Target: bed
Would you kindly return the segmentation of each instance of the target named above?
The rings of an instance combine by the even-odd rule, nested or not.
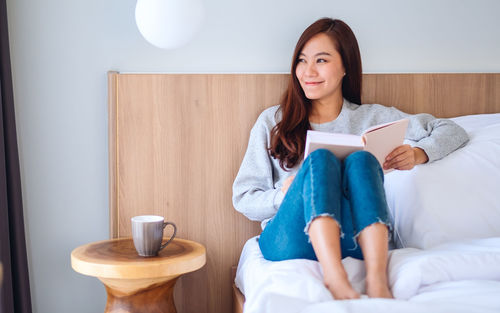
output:
[[[321,312],[325,311],[356,312],[366,309],[420,311],[432,309],[438,312],[467,310],[480,305],[484,312],[500,310],[500,304],[492,294],[500,294],[500,276],[496,264],[500,264],[500,221],[498,217],[500,197],[485,186],[498,189],[500,166],[495,157],[499,150],[500,101],[500,74],[364,74],[363,102],[393,106],[410,113],[427,112],[439,117],[455,118],[472,134],[475,141],[463,151],[443,160],[442,164],[420,167],[407,176],[397,172],[385,181],[390,206],[398,209],[403,202],[414,204],[413,210],[392,210],[393,217],[399,226],[398,245],[403,248],[391,252],[391,284],[398,300],[363,299],[358,301],[332,301],[320,286],[318,262],[290,268],[285,278],[303,277],[310,288],[311,298],[298,296],[292,292],[283,292],[283,281],[269,287],[276,289],[268,293],[255,293],[255,287],[282,273],[282,268],[267,268],[284,264],[260,264],[254,238],[261,232],[259,223],[249,221],[234,210],[231,203],[232,184],[246,149],[249,132],[259,113],[267,107],[277,104],[289,78],[287,74],[146,74],[110,72],[108,76],[109,104],[110,238],[130,236],[130,217],[141,214],[159,214],[178,225],[178,237],[201,242],[207,249],[207,263],[204,268],[179,279],[174,294],[178,312],[242,312],[244,303],[245,312]],[[480,213],[476,219],[466,215],[436,236],[430,236],[430,225],[419,223],[417,228],[410,220],[426,221],[436,210],[431,204],[436,197],[465,194],[469,197],[455,200],[435,222],[442,223],[458,204]],[[409,183],[435,179],[437,172],[464,184],[435,181],[433,186],[443,186],[438,191],[426,188],[424,183],[417,194],[400,189]],[[353,285],[362,288],[363,272],[361,264],[351,259],[345,260]],[[484,187],[474,191],[470,190],[470,182],[477,177],[477,168],[464,166],[465,159],[470,164],[487,164],[487,174],[474,185]],[[472,266],[485,270],[472,276],[464,271]],[[467,259],[477,259],[480,263],[468,263]],[[477,198],[482,205],[471,206]],[[472,227],[463,228],[460,223],[467,223]],[[420,273],[419,280],[410,273]],[[418,280],[418,286],[407,287]],[[428,210],[415,210],[424,206]]]

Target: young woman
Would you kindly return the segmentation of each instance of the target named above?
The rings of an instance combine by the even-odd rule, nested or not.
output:
[[[387,279],[387,260],[389,236],[392,228],[385,197],[382,168],[373,155],[363,151],[355,152],[341,162],[327,150],[316,150],[303,160],[307,129],[341,133],[359,134],[370,126],[403,118],[410,119],[406,137],[409,143],[398,147],[388,155],[383,165],[384,169],[410,170],[416,165],[440,159],[468,142],[467,132],[451,121],[437,119],[427,114],[409,115],[394,108],[375,104],[361,104],[362,68],[357,40],[349,27],[342,21],[323,18],[308,27],[299,39],[293,56],[289,86],[283,96],[281,104],[267,109],[260,115],[251,131],[248,148],[233,186],[233,204],[236,209],[252,220],[262,221],[263,230],[259,239],[259,245],[265,258],[274,261],[302,258],[320,261],[325,285],[336,299],[352,299],[361,296],[351,287],[341,260],[348,256],[364,260],[366,268],[366,292],[369,297],[392,298]]]

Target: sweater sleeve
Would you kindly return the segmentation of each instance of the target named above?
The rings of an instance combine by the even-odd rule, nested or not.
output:
[[[247,150],[238,173],[233,184],[233,205],[237,211],[243,214],[251,220],[260,221],[270,218],[275,215],[284,196],[280,188],[274,188],[273,171],[273,165],[268,151],[270,131],[261,116],[257,121],[251,131]]]
[[[410,115],[392,107],[390,115],[393,115],[392,119],[409,118],[409,124],[406,135],[406,139],[411,141],[411,146],[423,149],[429,158],[429,163],[440,159],[446,156],[452,152],[463,146],[470,140],[465,130],[454,122],[448,119],[438,119],[429,114],[420,114]]]

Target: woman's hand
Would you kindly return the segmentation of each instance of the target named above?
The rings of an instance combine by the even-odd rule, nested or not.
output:
[[[287,191],[293,181],[295,177],[295,175],[288,177],[284,182],[282,187],[280,188],[285,195]]]
[[[383,166],[384,170],[390,169],[392,168],[400,170],[410,170],[416,165],[428,162],[428,157],[426,153],[420,148],[412,147],[409,145],[401,145],[392,151],[386,158],[385,162]]]

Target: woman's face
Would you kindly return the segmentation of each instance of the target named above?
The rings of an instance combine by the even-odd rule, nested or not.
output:
[[[320,33],[311,38],[304,46],[298,58],[299,58],[296,68],[295,73],[307,98],[313,100],[328,101],[342,95],[342,80],[345,74],[345,69],[340,55],[336,49],[331,39],[325,33]]]

